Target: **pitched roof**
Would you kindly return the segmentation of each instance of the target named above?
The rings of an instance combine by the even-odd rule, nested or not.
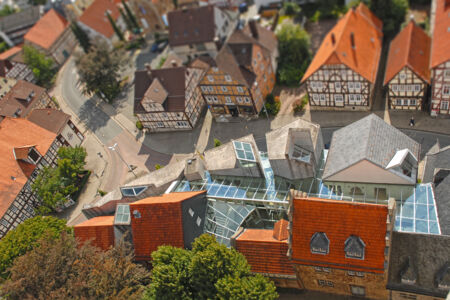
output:
[[[213,42],[215,37],[215,29],[214,6],[208,5],[194,8],[178,10],[169,12],[168,16],[169,26],[169,43],[171,47],[182,45],[209,42]],[[185,25],[189,24],[189,26]]]
[[[430,75],[429,62],[430,56],[431,38],[418,26],[417,26],[412,19],[404,29],[391,41],[385,74],[384,85],[388,84],[391,79],[405,67],[407,67],[412,70],[415,74],[428,83],[430,83]]]
[[[414,156],[419,159],[420,144],[409,137],[374,114],[372,114],[338,130],[333,133],[332,139],[323,175],[324,179],[337,173],[345,169],[362,160],[367,160],[385,169],[398,150],[405,149],[409,149]]]
[[[434,193],[439,224],[441,231],[442,235],[450,235],[450,207],[449,203],[448,198],[450,194],[450,176],[449,172],[450,168],[449,169],[441,171],[443,173],[442,176],[443,177],[442,181],[435,183]]]
[[[32,109],[38,104],[42,94],[46,93],[46,89],[26,81],[22,80],[18,80],[11,90],[0,100],[0,116],[15,116],[15,113],[20,110],[19,116],[23,117],[27,116]],[[34,91],[34,97],[33,95],[28,103],[27,98]]]
[[[230,76],[241,84],[246,86],[251,87],[257,76],[247,68],[248,56],[245,55],[249,51],[251,55],[253,45],[249,44],[233,44],[235,45],[226,44],[221,49],[216,57],[216,64],[219,69],[224,72],[230,75]],[[238,54],[240,50],[241,54],[239,56]],[[242,53],[244,50],[246,53]]]
[[[134,113],[146,113],[145,109],[141,106],[141,101],[156,78],[168,94],[167,99],[164,103],[165,110],[169,112],[183,112],[185,109],[185,98],[186,82],[185,78],[187,69],[184,67],[176,67],[174,68],[169,68],[154,70],[152,70],[150,75],[148,71],[136,71],[135,76],[135,94]]]
[[[115,2],[111,0],[95,0],[84,12],[79,19],[79,21],[103,35],[108,38],[111,38],[115,33],[106,15],[107,10],[115,21],[120,17],[120,13]]]
[[[374,83],[376,78],[382,47],[382,40],[381,21],[374,16],[362,2],[356,9],[350,9],[327,34],[302,79],[302,83],[325,64],[343,64],[345,65],[369,81]],[[352,48],[352,35],[356,47]]]
[[[21,29],[27,29],[37,22],[41,16],[41,10],[40,6],[31,6],[20,11],[16,13],[6,16],[0,18],[0,30],[6,33],[17,31]]]
[[[248,36],[256,40],[259,44],[265,48],[271,53],[275,52],[278,48],[278,41],[276,36],[274,32],[269,29],[266,28],[255,22],[255,27],[258,34],[258,36],[257,37],[253,36],[250,27],[250,23],[246,23],[248,24],[242,29],[242,32],[246,34]]]
[[[32,145],[36,145],[35,147],[41,155],[45,155],[56,137],[56,134],[52,133],[25,119],[6,117],[0,124],[0,164],[2,167],[0,174],[0,216],[3,216],[27,181],[29,176],[34,169],[35,166],[22,161],[19,161],[14,158],[14,148]]]
[[[391,254],[389,266],[387,288],[389,289],[445,298],[448,293],[448,289],[438,288],[438,284],[443,280],[442,276],[447,272],[447,279],[450,274],[448,268],[450,261],[450,236],[399,232],[394,231],[392,235]],[[402,283],[402,279],[404,272],[409,272],[405,275],[413,275],[411,279],[415,278],[415,282]]]
[[[43,128],[56,134],[60,134],[66,125],[69,119],[70,119],[70,115],[67,114],[60,110],[49,108],[43,109],[35,109],[28,115],[27,119],[32,122]]]
[[[204,193],[206,193],[206,191],[196,191],[194,192],[173,192],[168,194],[164,194],[160,196],[149,197],[135,202],[130,204],[130,207],[134,207],[135,205],[148,204],[156,204],[175,203],[179,203],[183,201]]]
[[[13,47],[0,54],[0,60],[5,60],[10,58],[18,53],[22,51],[22,47],[16,46]]]
[[[291,224],[291,234],[292,261],[304,264],[323,266],[335,265],[334,267],[348,270],[367,271],[378,273],[384,273],[384,261],[385,239],[387,227],[386,221],[388,213],[388,209],[386,205],[369,204],[316,198],[293,198],[293,212]],[[365,244],[364,260],[345,258],[345,241],[352,235],[358,236]],[[312,253],[310,247],[311,236],[318,232],[325,233],[329,241],[329,252],[325,255]]]
[[[280,241],[289,239],[288,238],[288,230],[289,222],[284,219],[281,219],[274,224],[273,234],[273,238]]]
[[[91,245],[98,247],[103,250],[108,250],[112,246],[114,246],[114,216],[98,216],[83,222],[79,224],[74,226],[74,233],[76,238],[80,240],[82,243],[87,241],[92,240]]]
[[[30,29],[24,37],[25,41],[27,41],[37,45],[45,49],[49,49],[58,39],[64,32],[69,25],[68,21],[62,16],[53,9],[51,9]]]
[[[251,271],[259,273],[283,275],[295,275],[295,271],[290,262],[287,255],[288,249],[288,241],[275,239],[273,236],[274,234],[272,229],[244,229],[235,239],[235,248],[245,256],[251,267]]]
[[[449,18],[450,10],[450,4],[445,0],[437,0],[436,3],[435,19],[434,28],[432,39],[431,57],[430,66],[432,68],[436,67],[442,63],[450,60],[450,29],[450,16]]]

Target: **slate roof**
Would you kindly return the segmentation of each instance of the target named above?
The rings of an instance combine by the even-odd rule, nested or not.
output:
[[[425,161],[423,181],[425,183],[432,182],[433,180],[436,169],[450,169],[450,146],[445,147],[441,149],[438,143],[425,155]],[[434,147],[434,151],[432,151],[433,149]]]
[[[412,19],[404,29],[391,41],[388,58],[386,66],[384,85],[388,84],[391,79],[405,67],[407,67],[423,80],[428,83],[430,83],[430,71],[429,66],[431,43],[431,38],[418,26],[417,26]]]
[[[25,119],[17,118],[12,118],[6,117],[0,124],[0,163],[1,167],[0,178],[0,218],[3,216],[27,181],[35,166],[20,160],[16,160],[13,152],[14,148],[34,145],[37,150],[41,155],[45,155],[56,137],[56,134],[52,133]]]
[[[135,92],[134,113],[147,113],[141,105],[141,101],[154,79],[157,78],[168,94],[167,100],[163,104],[165,111],[172,112],[184,112],[185,108],[185,79],[186,67],[176,67],[174,68],[169,68],[154,70],[151,71],[151,76],[147,70],[135,71]]]
[[[28,115],[27,119],[32,122],[43,128],[56,134],[60,134],[64,128],[67,124],[68,120],[70,119],[70,115],[67,114],[60,110],[49,108],[44,109],[35,109]]]
[[[434,192],[439,224],[441,230],[441,234],[446,235],[450,235],[450,207],[449,203],[450,187],[450,175],[447,173],[444,179],[440,182],[435,184]]]
[[[432,68],[436,67],[442,63],[450,60],[450,30],[449,32],[450,24],[450,4],[448,0],[437,0],[436,3],[435,21],[433,34],[432,39],[431,57],[430,66]]]
[[[115,33],[106,15],[106,12],[109,11],[113,19],[116,20],[119,18],[120,14],[115,1],[109,0],[95,0],[84,12],[79,19],[79,21],[98,32],[108,38],[112,38]]]
[[[441,276],[446,274],[444,269],[450,262],[450,236],[440,235],[433,235],[412,233],[398,232],[394,231],[392,234],[391,254],[388,275],[388,281],[387,288],[389,289],[445,298],[448,294],[448,290],[438,288],[438,283],[442,280]],[[407,277],[416,278],[415,283],[411,284],[406,283],[402,283],[402,273],[408,271]],[[446,279],[448,278],[450,270],[447,269]],[[409,259],[409,266],[407,265]]]
[[[41,47],[45,49],[50,49],[51,47],[58,39],[64,32],[69,25],[68,21],[62,16],[53,9],[51,9],[30,29],[24,37],[25,41],[30,42]]]
[[[303,82],[324,65],[327,64],[343,64],[362,76],[370,82],[375,83],[382,47],[382,41],[383,37],[382,30],[382,23],[362,2],[357,8],[349,10],[328,33],[323,40],[321,45],[304,75],[301,82]],[[351,43],[351,35],[354,35],[355,48],[353,49]],[[332,36],[335,36],[335,44],[332,43]]]
[[[215,37],[215,29],[214,6],[209,5],[200,7],[173,11],[169,12],[168,16],[169,26],[169,45],[173,47],[174,46],[208,42],[213,42]]]
[[[6,33],[9,33],[21,29],[25,29],[25,31],[39,20],[41,16],[40,10],[40,6],[32,6],[13,14],[6,16],[0,18],[0,30]]]
[[[269,29],[265,28],[257,23],[255,23],[257,32],[258,32],[258,36],[256,37],[252,36],[251,30],[250,29],[250,25],[248,24],[242,29],[243,33],[250,37],[250,36],[257,41],[265,48],[271,53],[275,52],[278,48],[278,41],[276,36],[274,32]]]
[[[387,205],[380,205],[315,198],[293,198],[291,229],[291,244],[292,254],[291,258],[293,263],[321,266],[327,266],[332,265],[336,268],[366,272],[384,273],[384,260],[385,238],[387,227],[386,220],[388,213]],[[366,245],[364,260],[346,258],[344,250],[346,240],[352,235],[359,236]],[[325,255],[312,253],[310,247],[311,236],[319,232],[325,233],[329,241],[329,253]]]
[[[419,161],[420,145],[412,139],[374,114],[372,114],[334,132],[332,137],[331,144],[324,170],[323,177],[325,179],[345,169],[362,160],[367,160],[382,168],[386,168],[389,163],[395,154],[397,150],[408,149]]]
[[[26,81],[22,80],[18,80],[11,90],[0,100],[0,116],[9,116],[13,117],[15,112],[20,108],[21,112],[19,116],[24,117],[28,115],[31,111],[38,103],[42,95],[46,92],[45,88],[38,86]],[[34,91],[34,95],[31,100],[28,102],[25,100],[32,91]]]

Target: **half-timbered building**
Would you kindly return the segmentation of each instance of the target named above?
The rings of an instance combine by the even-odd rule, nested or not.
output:
[[[205,72],[201,69],[197,68],[174,67],[152,70],[149,69],[135,72],[135,95],[134,112],[139,120],[145,128],[152,132],[174,131],[181,130],[190,130],[194,128],[200,116],[204,103],[198,84]]]
[[[273,68],[273,57],[274,53],[270,50],[277,47],[277,39],[273,33],[257,24],[251,21],[248,26],[247,30],[236,30],[223,47],[215,59],[198,58],[210,66],[200,83],[200,88],[204,98],[211,112],[214,117],[225,116],[223,117],[240,116],[255,116],[260,112],[264,104],[264,99],[272,90],[275,84],[275,71]]]
[[[400,110],[419,110],[425,106],[428,87],[430,82],[429,60],[430,56],[431,38],[418,26],[411,20],[409,24],[393,39],[390,45],[389,52],[385,74],[384,84],[387,90],[386,96],[388,100],[390,108]]]
[[[382,47],[382,22],[362,3],[357,7],[349,10],[346,14],[325,37],[320,47],[302,79],[302,83],[306,84],[311,109],[328,110],[367,110],[371,108],[374,89]]]
[[[444,115],[450,115],[450,0],[437,0],[435,3],[435,12],[433,20],[433,28],[430,67],[432,70],[432,82],[431,115],[435,116],[439,114]]]

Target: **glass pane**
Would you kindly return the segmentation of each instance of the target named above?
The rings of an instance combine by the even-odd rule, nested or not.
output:
[[[143,192],[146,188],[147,187],[135,187],[134,190],[135,194],[138,195]]]
[[[252,152],[252,148],[250,144],[248,143],[242,143],[243,147],[245,151],[249,151]]]
[[[250,152],[246,151],[245,154],[246,159],[249,160],[253,161],[255,160],[255,156],[254,158],[253,152]]]
[[[416,221],[416,231],[414,232],[428,233],[428,223],[427,221],[417,220]]]
[[[414,224],[413,219],[403,218],[401,220],[401,229],[402,231],[413,232],[414,230]]]
[[[429,222],[430,228],[430,233],[435,234],[440,234],[438,224],[439,223],[432,221]]]
[[[233,196],[236,198],[245,198],[246,192],[246,190],[244,189],[238,189],[235,195]]]
[[[236,150],[237,155],[238,159],[245,159],[245,152],[242,150]]]
[[[241,151],[243,148],[242,143],[237,141],[235,141],[233,142],[236,150],[240,149]]]
[[[414,216],[414,205],[410,204],[404,204],[402,208],[402,217],[408,217],[413,218]]]
[[[415,217],[416,219],[420,219],[427,220],[428,218],[428,212],[427,205],[416,204],[416,213]]]

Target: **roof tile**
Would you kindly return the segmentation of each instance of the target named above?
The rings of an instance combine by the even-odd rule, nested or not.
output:
[[[49,49],[57,40],[66,29],[68,26],[68,22],[65,18],[60,15],[53,9],[51,9],[25,34],[24,39],[45,49]]]
[[[434,68],[442,63],[450,60],[450,4],[445,0],[436,0],[436,6],[435,21],[432,41],[431,58],[431,68]]]

